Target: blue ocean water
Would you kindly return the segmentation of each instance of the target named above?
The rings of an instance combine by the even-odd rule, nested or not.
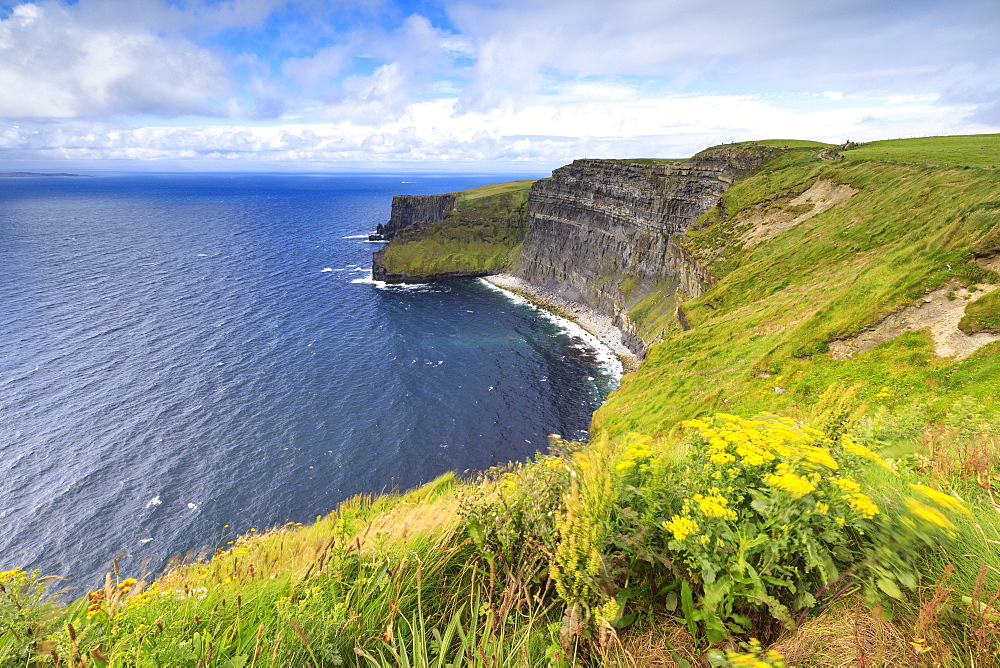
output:
[[[128,175],[79,178],[0,178],[0,550],[0,570],[34,566],[77,587],[94,584],[117,555],[127,572],[146,560],[154,573],[170,556],[220,545],[224,534],[315,518],[352,494],[414,486],[449,470],[481,469],[544,449],[548,432],[583,438],[592,412],[617,381],[568,328],[477,280],[413,287],[380,287],[370,280],[371,245],[363,236],[388,218],[392,194],[450,192],[511,177],[232,175]]]

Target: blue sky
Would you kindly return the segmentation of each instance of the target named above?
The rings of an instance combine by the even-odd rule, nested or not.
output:
[[[0,170],[39,168],[344,171],[353,169],[547,171],[578,157],[683,157],[707,146],[730,141],[785,137],[837,141],[1000,131],[1000,3],[995,0],[616,0],[471,0],[403,2],[388,0],[47,0],[0,2]]]

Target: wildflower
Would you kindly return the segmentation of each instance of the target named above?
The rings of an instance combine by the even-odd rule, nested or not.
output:
[[[880,512],[876,504],[867,495],[857,492],[850,495],[848,502],[849,506],[858,511],[867,518],[871,518]]]
[[[833,482],[844,491],[850,494],[851,493],[860,492],[860,485],[855,481],[848,478],[836,478]]]
[[[709,456],[709,459],[712,463],[722,465],[735,461],[735,457],[727,452],[718,452]]]
[[[961,501],[953,496],[931,488],[921,484],[912,484],[911,488],[923,495],[938,505],[950,511],[957,511],[967,515],[969,512]]]
[[[828,514],[829,509],[829,505],[825,503],[821,502],[816,502],[816,511],[824,515]]]
[[[815,485],[805,478],[798,475],[794,472],[794,468],[787,464],[781,463],[776,468],[776,474],[768,474],[764,476],[764,481],[768,484],[774,487],[785,490],[791,493],[797,498],[801,497],[811,492],[816,489]]]
[[[674,515],[671,520],[663,522],[662,526],[666,529],[672,532],[675,539],[681,541],[685,539],[690,535],[698,533],[700,530],[698,523],[689,518],[678,515]]]
[[[956,528],[954,524],[942,513],[938,510],[930,507],[909,496],[905,501],[908,508],[917,516],[924,520],[943,528],[952,529]]]
[[[833,470],[839,469],[839,465],[833,458],[825,448],[813,446],[803,445],[801,447],[807,460]]]
[[[728,501],[725,497],[715,495],[711,496],[705,496],[697,493],[693,498],[698,503],[699,507],[703,514],[709,517],[720,517],[728,519],[736,519],[737,515],[733,510],[726,508]]]

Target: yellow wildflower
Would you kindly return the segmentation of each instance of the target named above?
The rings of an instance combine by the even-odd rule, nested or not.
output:
[[[859,492],[851,494],[848,500],[848,504],[869,519],[880,512],[876,504],[866,495]]]
[[[816,489],[815,485],[808,480],[796,474],[792,466],[782,463],[777,466],[776,474],[768,474],[764,476],[764,481],[768,484],[774,487],[785,490],[791,493],[797,498],[809,493]]]
[[[709,456],[709,459],[712,463],[722,465],[735,461],[735,457],[727,452],[718,452]]]
[[[807,460],[826,467],[833,470],[839,469],[839,465],[825,448],[807,445],[803,445],[801,448]]]
[[[663,522],[662,526],[673,533],[674,538],[680,541],[685,539],[690,535],[698,533],[700,530],[698,523],[689,518],[678,515],[674,515],[671,520]]]
[[[911,488],[923,495],[938,505],[950,511],[957,511],[965,514],[969,514],[968,510],[961,501],[953,496],[926,486],[921,484],[912,484]]]
[[[710,517],[720,517],[728,519],[736,519],[737,515],[733,510],[726,508],[728,504],[728,500],[721,496],[705,496],[697,493],[693,498],[698,504],[703,514]]]
[[[546,456],[544,459],[544,463],[547,468],[556,470],[562,468],[563,464],[562,459],[558,457],[550,456]]]
[[[955,525],[942,513],[938,510],[930,507],[909,496],[905,501],[906,505],[916,516],[940,527],[950,529],[956,529]]]
[[[837,478],[832,481],[844,491],[850,494],[851,493],[860,492],[860,485],[856,482],[848,478]]]

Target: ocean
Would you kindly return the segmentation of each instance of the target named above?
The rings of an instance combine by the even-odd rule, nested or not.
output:
[[[171,557],[221,546],[234,535],[291,521],[308,522],[354,494],[410,488],[446,472],[480,470],[544,450],[548,433],[583,440],[591,414],[619,380],[612,359],[579,329],[479,280],[419,286],[384,286],[371,281],[369,232],[388,219],[392,195],[448,192],[513,178],[509,176],[445,176],[148,174],[0,179],[0,551],[0,570],[26,566],[60,578],[74,592],[97,583],[117,556],[123,572],[156,574]]]

